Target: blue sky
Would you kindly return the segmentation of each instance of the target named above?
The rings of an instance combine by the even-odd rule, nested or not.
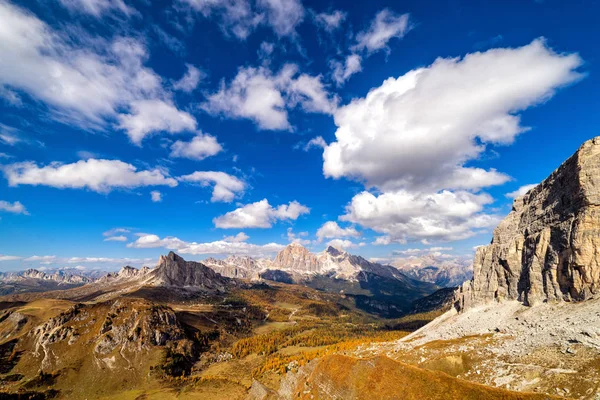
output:
[[[158,255],[172,249],[191,259],[238,254],[269,256],[294,239],[319,252],[329,243],[368,257],[385,259],[431,253],[447,258],[472,255],[473,247],[488,243],[496,223],[510,211],[511,194],[523,186],[538,183],[598,130],[599,104],[598,2],[590,1],[425,1],[317,2],[294,0],[178,0],[168,1],[84,0],[0,1],[0,270],[73,267],[113,269],[125,264],[152,264]]]

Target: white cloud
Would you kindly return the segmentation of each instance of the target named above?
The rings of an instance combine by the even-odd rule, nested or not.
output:
[[[344,250],[358,247],[358,245],[349,240],[345,239],[333,239],[327,243],[327,246],[331,246],[340,249]]]
[[[304,18],[305,11],[300,0],[257,0],[257,8],[265,13],[267,23],[269,24],[277,36],[281,37],[292,36],[296,36],[296,26],[300,24]]]
[[[213,221],[216,227],[225,229],[234,228],[270,228],[272,224],[278,221],[289,220],[296,220],[299,216],[310,212],[309,208],[295,201],[290,202],[288,205],[283,204],[273,208],[269,203],[267,199],[263,200],[243,206],[216,218]]]
[[[379,236],[374,239],[376,240],[371,243],[374,245],[388,245],[392,243],[392,239],[391,237],[387,235],[382,235],[384,236]]]
[[[346,58],[344,63],[334,60],[330,61],[330,66],[332,69],[332,77],[338,86],[340,86],[348,80],[352,75],[361,71],[363,66],[361,65],[362,59],[360,55],[354,54],[349,54]]]
[[[198,133],[190,142],[180,141],[176,141],[171,147],[171,157],[182,158],[186,158],[196,160],[202,160],[210,156],[216,155],[223,150],[222,146],[220,145],[215,137],[207,134]]]
[[[245,40],[259,25],[265,25],[270,27],[278,37],[296,37],[296,26],[303,22],[305,11],[300,0],[257,0],[253,8],[249,0],[179,0],[180,2],[188,5],[194,10],[200,13],[205,17],[215,19],[225,36],[233,36],[241,40]]]
[[[483,208],[494,200],[488,194],[475,194],[464,191],[443,191],[432,194],[423,194],[401,191],[384,193],[377,196],[365,191],[355,196],[346,208],[346,213],[339,220],[355,223],[385,235],[376,239],[376,244],[388,244],[392,242],[404,243],[408,240],[419,240],[423,239],[448,241],[464,239],[494,226],[500,221],[501,217],[496,215],[486,215]]]
[[[0,85],[0,99],[1,99],[10,105],[17,107],[21,107],[23,104],[20,96],[14,91]]]
[[[299,103],[305,112],[333,114],[337,108],[338,98],[335,96],[330,96],[321,80],[321,76],[311,76],[306,74],[302,74],[294,79],[290,79],[287,85],[284,89],[288,96],[288,107],[294,107]]]
[[[162,202],[162,193],[158,191],[151,191],[150,193],[152,202]]]
[[[195,121],[189,114],[178,111],[170,99],[171,95],[163,87],[161,78],[152,70],[144,66],[149,56],[146,48],[140,41],[122,36],[110,41],[100,37],[90,37],[80,34],[75,42],[67,30],[57,31],[28,11],[5,2],[0,2],[0,54],[0,87],[23,91],[47,105],[55,118],[88,129],[105,129],[121,116],[123,127],[131,131],[132,141],[139,142],[151,130],[166,130],[172,132],[195,126]],[[79,0],[83,4],[118,4],[120,0]],[[153,109],[167,115],[160,116],[143,113],[149,105],[162,105]],[[131,110],[135,115],[121,115],[122,110]],[[150,123],[144,124],[139,118],[150,118]]]
[[[321,241],[326,238],[331,238],[354,237],[359,237],[360,234],[354,227],[350,226],[346,228],[342,228],[334,221],[329,221],[325,223],[317,230],[316,235],[319,241]]]
[[[83,159],[98,158],[97,154],[93,152],[85,150],[79,150],[81,151],[77,151],[76,154],[78,158]]]
[[[180,254],[186,254],[199,255],[204,254],[227,255],[234,254],[254,256],[261,256],[270,255],[283,249],[285,246],[280,244],[270,243],[263,245],[250,244],[245,241],[233,241],[221,240],[207,243],[187,242],[175,237],[166,237],[162,239],[158,236],[153,234],[147,234],[140,237],[135,241],[126,246],[130,248],[166,248],[175,251]]]
[[[103,232],[103,236],[114,236],[120,233],[130,233],[131,231],[130,229],[124,228],[114,228],[107,231]]]
[[[340,27],[342,22],[346,19],[347,13],[339,10],[335,10],[330,13],[323,12],[314,15],[314,20],[317,26],[323,29],[328,32],[332,32]]]
[[[59,188],[87,188],[96,192],[107,193],[114,189],[164,185],[173,187],[177,185],[177,181],[169,176],[165,171],[158,168],[150,170],[138,171],[136,167],[118,160],[88,159],[69,164],[52,163],[43,167],[39,167],[33,162],[23,162],[7,165],[2,168],[10,186],[27,185],[41,185]]]
[[[268,64],[270,61],[270,57],[273,52],[275,48],[275,47],[274,43],[268,42],[264,41],[266,42],[262,42],[257,53],[259,59],[262,60]]]
[[[196,128],[196,120],[189,113],[179,110],[171,103],[156,99],[134,100],[130,105],[130,114],[119,114],[119,127],[126,130],[131,140],[134,144],[139,145],[145,137],[154,132],[162,132],[177,133],[185,131],[194,131]]]
[[[12,203],[6,201],[0,200],[0,211],[3,211],[16,214],[20,214],[29,215],[29,214],[24,205],[18,201],[16,201]]]
[[[10,146],[13,146],[22,141],[22,139],[18,137],[16,128],[0,123],[0,141]]]
[[[528,184],[520,187],[516,190],[512,192],[506,194],[505,196],[512,199],[525,195],[528,191],[537,186],[539,184]]]
[[[395,190],[404,188],[437,190],[442,189],[474,189],[506,182],[510,178],[496,171],[464,166],[467,161],[478,158],[485,150],[485,144],[509,144],[524,130],[516,113],[547,100],[561,87],[578,79],[581,75],[574,70],[583,62],[577,54],[558,54],[549,49],[541,38],[521,48],[495,49],[480,53],[469,54],[463,58],[437,59],[431,66],[411,71],[398,78],[389,78],[379,87],[371,90],[365,98],[353,100],[350,104],[339,108],[334,115],[337,141],[330,144],[324,151],[324,172],[326,176],[336,178],[345,177],[363,182],[369,187],[376,187],[382,190]]]
[[[219,91],[209,96],[206,103],[201,106],[206,111],[212,114],[221,114],[227,117],[252,119],[261,129],[270,130],[290,130],[291,126],[288,120],[287,108],[299,106],[306,112],[323,113],[333,113],[337,106],[338,98],[329,94],[326,90],[319,75],[315,77],[304,74],[298,76],[298,67],[293,64],[286,64],[277,74],[273,74],[269,69],[263,66],[256,68],[251,67],[241,68],[235,78],[227,86],[223,80]]]
[[[248,0],[178,0],[182,3],[188,4],[191,8],[200,13],[207,18],[215,18],[223,33],[228,36],[232,35],[241,40],[245,40],[252,31],[264,20],[264,16],[254,12]]]
[[[11,261],[18,260],[22,259],[22,257],[16,256],[12,256],[8,255],[0,254],[0,262],[3,261]]]
[[[24,261],[29,262],[34,262],[47,263],[45,264],[51,263],[55,261],[57,257],[55,255],[51,255],[41,256],[34,255],[24,259]]]
[[[207,102],[201,107],[211,114],[222,114],[229,117],[250,119],[257,123],[261,129],[272,130],[283,130],[290,129],[284,98],[278,86],[278,77],[272,75],[270,71],[262,68],[241,68],[232,82],[227,86],[222,81],[220,91],[209,96]]]
[[[290,227],[289,227],[286,234],[287,238],[290,243],[297,243],[306,246],[311,244],[311,240],[307,239],[302,239],[302,237],[308,236],[308,232],[301,232],[297,234],[294,233],[292,228]]]
[[[114,266],[135,265],[141,265],[146,264],[154,260],[150,258],[139,259],[141,258],[119,258],[97,257],[71,257],[69,258],[64,258],[58,259],[55,263],[80,264],[96,264],[100,265],[105,264],[113,264]],[[75,268],[82,269],[77,267],[65,267],[68,268]],[[87,268],[86,266],[81,268]]]
[[[370,53],[383,49],[387,49],[387,43],[393,38],[401,38],[410,30],[411,26],[409,19],[409,14],[397,15],[388,9],[384,9],[378,12],[374,19],[371,23],[369,28],[365,31],[359,32],[356,37],[356,44],[352,50],[366,50]]]
[[[124,0],[60,0],[60,3],[71,11],[89,14],[94,16],[99,17],[111,11],[117,11],[129,17],[137,12],[133,9],[125,4]]]
[[[240,242],[244,242],[248,240],[249,238],[250,237],[243,232],[239,232],[237,235],[233,236],[225,236],[223,240],[227,242],[237,243]]]
[[[174,89],[187,93],[191,93],[196,89],[201,79],[207,75],[205,73],[193,65],[191,64],[186,64],[187,70],[183,77],[179,80],[174,83],[173,86]]]
[[[237,196],[242,195],[246,187],[246,183],[242,180],[236,177],[220,171],[197,171],[191,174],[179,177],[177,180],[190,183],[198,183],[204,187],[214,185],[211,200],[213,202],[231,202]]]
[[[104,239],[104,241],[110,241],[125,242],[128,240],[126,236],[122,235],[118,235],[120,236],[111,236]]]
[[[304,151],[309,151],[310,149],[315,147],[324,149],[327,147],[327,143],[325,141],[321,136],[318,136],[312,139],[303,147]]]
[[[414,255],[418,254],[420,255],[427,254],[431,254],[439,257],[443,251],[451,251],[454,249],[451,247],[439,247],[420,248],[412,248],[401,250],[392,251],[394,255]]]

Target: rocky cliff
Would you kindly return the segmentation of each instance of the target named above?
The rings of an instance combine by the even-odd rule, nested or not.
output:
[[[566,161],[546,179],[523,196],[515,199],[512,210],[495,230],[491,244],[477,250],[474,261],[474,278],[462,286],[457,294],[455,305],[459,311],[476,304],[507,299],[520,301],[529,306],[544,301],[573,301],[586,300],[598,292],[600,281],[600,136],[584,143],[575,154]]]
[[[281,268],[299,273],[308,272],[319,272],[320,268],[320,264],[317,256],[301,245],[296,243],[292,243],[278,253],[273,262],[274,266],[277,268]]]
[[[156,267],[147,273],[147,279],[144,279],[143,283],[152,286],[168,286],[182,288],[189,288],[201,290],[211,290],[224,291],[225,287],[229,280],[203,264],[198,262],[186,261],[172,251],[167,256],[161,255],[158,263]]]

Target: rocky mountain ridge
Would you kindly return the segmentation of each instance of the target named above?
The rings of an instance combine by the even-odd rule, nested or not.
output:
[[[83,275],[77,274],[73,274],[63,271],[56,271],[52,273],[48,273],[34,269],[28,269],[24,271],[4,273],[0,274],[0,281],[5,282],[22,282],[28,280],[52,281],[61,284],[84,284],[94,280]]]
[[[466,281],[472,279],[473,275],[472,259],[467,259],[463,257],[454,257],[446,259],[432,254],[409,257],[394,260],[391,264],[405,274],[413,278],[424,281],[433,283],[441,287],[457,287]]]

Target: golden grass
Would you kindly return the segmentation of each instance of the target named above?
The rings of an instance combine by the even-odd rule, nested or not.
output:
[[[326,394],[334,392],[340,398],[392,400],[392,399],[415,400],[461,400],[465,399],[476,400],[520,400],[549,399],[554,397],[540,394],[511,392],[497,388],[493,388],[457,379],[440,372],[425,370],[395,361],[383,356],[367,359],[361,359],[340,355],[330,355],[322,358],[310,375],[307,381],[309,390],[303,383],[298,389],[297,396],[301,399],[327,398]]]

